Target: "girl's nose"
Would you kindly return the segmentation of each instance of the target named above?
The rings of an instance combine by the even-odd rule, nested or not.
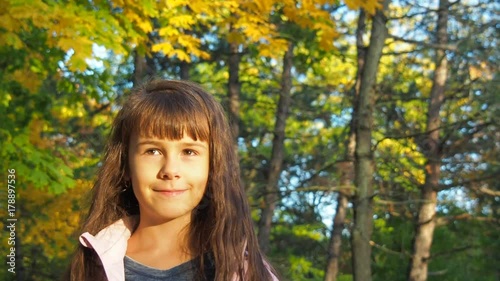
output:
[[[160,173],[160,178],[165,179],[172,180],[180,177],[179,170],[179,163],[180,165],[179,159],[176,158],[178,157],[166,157],[161,168]]]

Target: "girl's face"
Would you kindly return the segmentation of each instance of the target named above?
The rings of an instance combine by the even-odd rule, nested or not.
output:
[[[181,140],[173,140],[141,137],[137,134],[132,134],[129,146],[129,171],[134,193],[139,203],[141,223],[153,224],[159,224],[176,219],[190,219],[192,210],[200,203],[206,188],[209,171],[209,146],[207,142],[193,139],[185,134]]]

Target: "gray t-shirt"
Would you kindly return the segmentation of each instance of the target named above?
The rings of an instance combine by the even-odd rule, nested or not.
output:
[[[167,270],[162,270],[149,267],[134,260],[129,257],[125,256],[124,260],[125,270],[125,281],[171,281],[191,281],[195,280],[196,273],[198,272],[197,267],[197,259],[189,261]],[[213,280],[214,278],[215,269],[211,259],[206,260],[205,272],[206,280]]]

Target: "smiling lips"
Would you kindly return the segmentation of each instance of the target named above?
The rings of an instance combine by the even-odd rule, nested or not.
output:
[[[182,194],[188,190],[186,189],[181,190],[167,189],[157,189],[159,190],[154,189],[153,191],[161,194],[168,197],[174,197]]]

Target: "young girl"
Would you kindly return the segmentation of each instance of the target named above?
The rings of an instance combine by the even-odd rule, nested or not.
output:
[[[71,280],[221,280],[247,280],[252,281],[277,280],[274,271],[265,260],[258,245],[244,191],[241,186],[239,175],[239,167],[232,143],[233,139],[222,108],[216,100],[195,84],[181,81],[155,80],[133,91],[114,121],[105,156],[92,192],[92,205],[82,228],[85,233],[80,236],[80,244],[70,266],[67,277]]]

